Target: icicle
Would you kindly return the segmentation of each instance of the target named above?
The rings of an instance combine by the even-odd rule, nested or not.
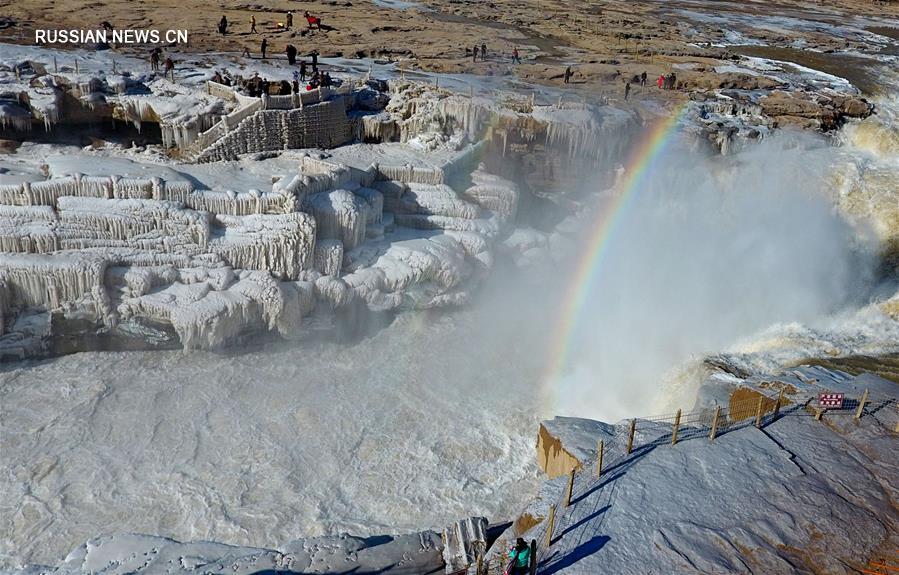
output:
[[[328,192],[323,192],[309,196],[304,204],[304,208],[310,211],[314,217],[318,228],[317,237],[323,239],[338,239],[342,241],[345,249],[349,250],[364,241],[366,233],[366,221],[370,207],[363,199],[346,190],[336,190]]]

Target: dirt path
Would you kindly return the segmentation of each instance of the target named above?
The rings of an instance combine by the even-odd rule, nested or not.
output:
[[[297,4],[281,0],[224,3],[224,8],[213,7],[205,0],[156,0],[152,3],[129,0],[0,0],[0,10],[10,25],[0,30],[0,42],[32,43],[35,28],[98,28],[105,19],[118,28],[188,29],[190,36],[188,51],[230,51],[258,55],[262,38],[268,38],[268,54],[282,56],[288,43],[297,46],[301,57],[317,49],[323,56],[366,57],[404,61],[404,67],[433,71],[493,75],[515,74],[530,83],[561,84],[565,66],[574,66],[573,85],[593,94],[605,83],[607,92],[621,91],[623,79],[646,72],[651,79],[670,70],[673,64],[686,60],[714,63],[731,58],[733,53],[710,44],[760,43],[783,50],[799,43],[825,61],[827,51],[872,49],[863,29],[892,41],[885,52],[899,49],[899,31],[888,24],[899,20],[899,2],[877,3],[871,0],[821,0],[813,7],[797,0],[783,0],[766,4],[766,11],[758,13],[759,4],[696,0],[630,2],[621,0],[609,0],[599,3],[582,0],[513,0],[394,3],[408,8],[386,7],[384,0],[318,0]],[[321,17],[326,30],[307,30],[303,10]],[[489,60],[473,62],[470,47],[488,45]],[[223,14],[231,24],[226,37],[217,33],[216,26]],[[294,9],[293,30],[284,29],[287,8]],[[512,64],[511,53],[518,46],[524,64]],[[250,17],[256,17],[258,33],[250,33]],[[671,94],[654,94],[663,100],[679,97]],[[736,33],[744,42],[733,41]]]

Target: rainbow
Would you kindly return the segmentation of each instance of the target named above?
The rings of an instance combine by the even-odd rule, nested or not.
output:
[[[551,338],[552,346],[543,380],[544,396],[553,401],[552,393],[558,386],[568,366],[572,345],[586,302],[601,268],[617,223],[623,219],[618,215],[626,212],[632,198],[669,144],[686,109],[686,105],[681,105],[669,116],[653,125],[633,148],[625,165],[624,177],[617,185],[618,191],[610,201],[598,211],[586,243],[578,259],[570,281],[561,301],[563,307]]]

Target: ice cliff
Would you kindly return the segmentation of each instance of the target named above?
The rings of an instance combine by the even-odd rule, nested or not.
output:
[[[492,183],[461,194],[443,183],[444,171],[373,165],[362,171],[321,157],[302,156],[294,174],[275,178],[270,191],[241,192],[197,189],[187,180],[60,174],[47,180],[4,185],[0,193],[0,279],[3,285],[4,334],[0,339],[3,356],[19,357],[52,347],[45,332],[37,343],[25,331],[36,311],[64,320],[49,323],[63,333],[74,318],[94,322],[97,330],[112,337],[166,331],[184,348],[212,348],[226,345],[245,332],[272,331],[287,336],[297,333],[301,319],[320,302],[332,310],[358,302],[378,310],[445,305],[464,301],[481,272],[489,268],[491,239],[514,212],[518,191],[511,182],[476,170],[472,179]]]

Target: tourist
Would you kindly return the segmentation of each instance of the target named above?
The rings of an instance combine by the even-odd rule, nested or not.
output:
[[[306,61],[304,60],[303,59],[300,63],[299,76],[300,81],[301,81],[305,82],[307,73],[306,65]]]
[[[151,69],[158,72],[159,68],[161,51],[159,47],[152,49],[150,58],[151,64]]]
[[[304,17],[307,19],[308,29],[312,30],[314,26],[315,29],[321,30],[321,18],[316,16],[311,15],[308,11],[304,12]]]
[[[280,83],[279,95],[290,95],[291,91],[291,84],[286,80],[282,80]]]
[[[262,42],[261,43],[261,56],[262,60],[267,58],[266,53],[268,44],[266,38],[263,38]]]
[[[530,548],[525,539],[518,537],[515,546],[511,548],[508,555],[510,560],[509,568],[507,572],[510,575],[526,575],[529,573],[530,553]]]
[[[164,62],[164,69],[165,75],[169,75],[174,82],[174,73],[173,73],[175,65],[173,60],[169,57],[167,57]]]
[[[481,48],[481,55],[482,61],[486,61],[487,59],[487,49],[486,45],[482,43]]]
[[[289,65],[295,65],[296,61],[297,49],[292,45],[288,45],[285,50],[288,60]]]
[[[286,29],[291,29],[293,22],[293,16],[292,12],[288,11],[286,15]]]
[[[659,89],[662,90],[665,82],[665,77],[664,75],[660,75],[657,80],[657,84]]]
[[[317,75],[318,69],[318,59],[319,53],[316,49],[310,54],[311,58],[312,73]]]
[[[572,71],[570,66],[568,66],[565,71],[564,74],[564,84],[568,84],[570,83],[570,79],[572,75]]]
[[[628,100],[631,88],[631,85],[629,81],[626,81],[625,84],[624,98],[626,102]]]
[[[477,45],[475,45],[473,49],[473,62],[476,62],[477,60],[479,49]]]
[[[641,89],[645,87],[647,79],[647,72],[645,71],[641,73],[640,78]]]
[[[226,17],[224,14],[218,24],[218,29],[221,35],[226,35],[227,31],[228,22]]]
[[[670,75],[670,89],[675,90],[673,89],[677,89],[677,81],[676,76],[674,72],[673,71]]]
[[[248,47],[244,46],[244,48],[243,57],[250,58],[251,58],[251,55],[249,51]]]
[[[519,53],[517,46],[513,48],[512,57],[512,61],[519,64],[521,63]]]
[[[254,34],[258,33],[256,27],[256,20],[255,15],[251,15],[251,28],[250,33]]]

